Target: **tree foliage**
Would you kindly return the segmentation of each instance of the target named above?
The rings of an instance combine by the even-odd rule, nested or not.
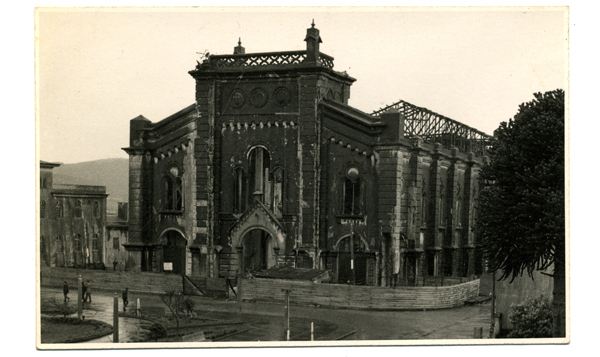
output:
[[[181,315],[189,317],[191,317],[194,312],[195,305],[194,301],[184,295],[181,291],[171,290],[166,290],[160,297],[164,304],[168,307],[176,321],[176,326],[179,330],[179,324]]]
[[[490,162],[482,168],[480,175],[481,180],[480,209],[476,227],[478,235],[482,238],[484,254],[492,271],[502,270],[501,279],[520,277],[526,270],[530,276],[534,270],[545,269],[555,263],[564,265],[565,224],[564,163],[564,91],[559,89],[550,92],[534,94],[535,99],[520,105],[518,112],[508,123],[503,122],[495,132],[493,141],[489,153]]]
[[[552,337],[552,310],[550,302],[547,298],[542,295],[538,298],[530,298],[520,304],[511,305],[511,310],[509,318],[513,328],[507,337],[512,338],[537,338]]]

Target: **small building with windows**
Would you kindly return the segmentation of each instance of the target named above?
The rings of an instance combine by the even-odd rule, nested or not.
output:
[[[369,114],[349,106],[350,87],[356,80],[346,73],[334,71],[334,59],[320,51],[321,39],[319,31],[314,25],[305,32],[306,50],[247,54],[239,41],[232,55],[210,55],[189,72],[196,82],[195,103],[164,119],[154,123],[142,116],[130,120],[130,145],[124,149],[129,155],[129,239],[125,246],[135,262],[133,270],[175,273],[196,276],[235,278],[240,272],[253,273],[277,267],[293,267],[329,271],[332,283],[390,286],[421,284],[426,278],[475,276],[483,272],[480,242],[473,232],[474,219],[477,213],[478,172],[485,159],[488,135],[424,108],[400,101]]]
[[[40,265],[51,267],[84,267],[100,269],[104,268],[105,247],[104,243],[106,215],[106,190],[104,186],[70,185],[53,185],[52,169],[61,165],[60,164],[40,161],[40,204],[39,208],[40,230]]]
[[[116,271],[124,271],[131,262],[123,245],[128,242],[128,203],[124,202],[118,202],[118,206],[117,215],[107,215],[106,232],[105,255],[105,264],[107,268]]]

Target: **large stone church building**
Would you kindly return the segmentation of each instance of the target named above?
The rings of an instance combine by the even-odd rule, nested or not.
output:
[[[249,54],[239,42],[232,55],[210,55],[189,72],[196,82],[196,103],[156,123],[140,116],[130,121],[129,164],[129,239],[125,246],[137,270],[211,277],[235,277],[241,272],[250,273],[282,266],[328,270],[334,283],[388,286],[420,284],[424,277],[474,276],[482,273],[480,242],[473,232],[474,220],[477,214],[478,172],[484,162],[489,135],[423,108],[401,101],[368,114],[349,106],[350,89],[355,80],[346,73],[334,71],[334,59],[320,51],[321,36],[314,24],[305,33],[306,50]]]

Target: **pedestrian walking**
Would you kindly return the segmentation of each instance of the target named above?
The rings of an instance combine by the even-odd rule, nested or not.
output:
[[[69,296],[68,298],[69,288],[68,284],[65,280],[64,282],[63,289],[64,298],[64,302],[66,302],[70,300]]]
[[[85,302],[86,302],[86,294],[87,286],[85,282],[82,282],[82,301]]]
[[[128,286],[122,293],[123,307],[123,311],[126,311],[128,304]]]
[[[84,300],[87,302],[92,303],[91,290],[90,282],[89,279],[86,285],[86,291]]]

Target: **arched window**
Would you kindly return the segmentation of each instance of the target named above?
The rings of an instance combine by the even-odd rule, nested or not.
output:
[[[443,182],[440,184],[440,188],[439,209],[439,225],[442,226],[445,224],[445,188]]]
[[[454,214],[455,218],[455,223],[457,226],[461,226],[462,200],[462,195],[461,188],[460,184],[458,184],[457,191],[457,200],[455,206],[455,210],[456,210]]]
[[[40,206],[40,218],[45,218],[46,216],[46,205],[45,201],[41,201]]]
[[[83,257],[83,247],[80,234],[76,234],[73,238],[73,247],[75,262],[76,265],[80,265],[84,264]]]
[[[82,247],[81,236],[82,235],[78,234],[74,236],[74,250],[80,252],[82,251]]]
[[[422,184],[421,205],[421,227],[425,227],[427,223],[428,211],[427,213],[428,207],[428,199],[426,189],[427,189],[425,180],[424,179]]]
[[[269,151],[262,147],[254,147],[248,154],[248,173],[246,177],[241,169],[236,169],[235,176],[235,181],[236,203],[241,202],[249,203],[249,199],[258,199],[273,211],[277,215],[281,215],[283,207],[283,192],[284,170],[280,167],[274,167]],[[235,208],[240,209],[239,203]],[[244,203],[241,208],[244,209]],[[247,191],[245,188],[247,183]]]
[[[64,209],[62,201],[58,201],[56,204],[56,215],[58,218],[62,218],[64,215]]]
[[[77,200],[75,203],[74,207],[73,212],[75,218],[82,218],[82,204],[81,200]]]
[[[57,252],[63,252],[63,243],[62,236],[58,235],[55,239],[57,250]]]
[[[249,184],[250,191],[254,197],[256,197],[263,202],[269,202],[271,195],[269,182],[270,168],[270,153],[265,149],[261,147],[256,147],[251,150],[249,154],[249,164],[248,168],[249,174]]]
[[[360,183],[359,172],[357,168],[351,166],[346,173],[346,177],[344,181],[343,190],[343,201],[342,214],[347,215],[361,215],[360,190]]]
[[[100,205],[98,201],[94,201],[93,204],[93,217],[98,218],[100,217]]]
[[[182,179],[178,177],[174,179],[174,206],[175,210],[179,211],[183,210],[183,204]]]
[[[184,207],[183,202],[183,188],[182,179],[176,176],[174,177],[167,175],[163,178],[164,199],[164,203],[163,210],[172,211],[182,211]],[[170,173],[178,173],[178,170],[171,170]]]
[[[99,245],[100,247],[99,237],[97,233],[93,235],[92,242],[92,255],[93,263],[99,263],[100,261],[100,252]]]
[[[245,174],[242,168],[239,167],[234,170],[234,185],[233,189],[234,197],[234,213],[241,213],[245,210],[246,206],[247,199],[246,186],[246,179]]]
[[[170,177],[166,176],[165,176],[163,180],[164,186],[164,209],[169,210],[173,210],[174,206],[173,201],[173,181]]]
[[[272,187],[272,197],[273,197],[271,205],[272,209],[276,216],[281,216],[283,212],[283,191],[284,175],[284,171],[282,167],[278,167],[273,170],[271,181]]]

